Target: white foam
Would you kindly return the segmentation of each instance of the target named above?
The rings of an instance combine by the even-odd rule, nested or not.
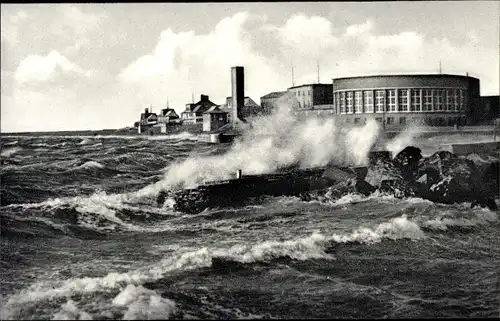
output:
[[[333,257],[324,252],[324,243],[327,239],[325,236],[319,233],[313,233],[312,235],[302,238],[284,241],[266,241],[252,246],[244,245],[236,245],[226,250],[219,250],[214,252],[215,256],[219,256],[228,257],[237,261],[245,263],[249,263],[259,261],[265,261],[279,257],[288,256],[294,259],[305,260],[315,258],[333,259]]]
[[[404,130],[391,140],[387,142],[385,146],[386,150],[391,151],[394,157],[395,156],[406,147],[414,143],[415,140],[418,136],[418,130],[416,126],[412,125]]]
[[[183,133],[166,135],[150,136],[146,136],[148,140],[192,140],[196,141],[197,140],[197,136],[188,132],[181,132]]]
[[[258,118],[250,129],[245,129],[240,139],[236,141],[224,155],[200,156],[192,156],[181,162],[176,162],[169,165],[166,170],[164,179],[154,184],[147,186],[138,192],[138,196],[155,195],[161,190],[193,187],[205,182],[229,179],[234,176],[237,170],[241,169],[244,175],[261,174],[273,172],[279,168],[297,164],[302,167],[323,166],[333,160],[340,163],[347,162],[358,164],[366,163],[368,153],[379,131],[376,121],[370,121],[363,127],[344,127],[336,125],[335,118],[313,118],[304,120],[296,118],[285,106],[279,109],[277,113],[267,117]]]
[[[52,319],[53,320],[93,320],[92,316],[86,312],[79,309],[76,305],[74,301],[70,299],[66,303],[61,306],[61,310],[54,315]]]
[[[155,319],[167,319],[175,310],[175,303],[168,299],[162,297],[154,291],[145,288],[141,286],[137,286],[129,284],[113,299],[112,304],[115,306],[128,308],[122,318],[125,320],[148,319],[146,320]]]
[[[10,146],[17,145],[18,144],[18,140],[15,140],[15,141],[8,143],[4,143],[5,146]]]
[[[22,148],[20,147],[12,147],[14,148],[9,148],[2,151],[0,155],[0,156],[8,158],[22,150]]]
[[[94,161],[88,161],[83,164],[75,168],[78,169],[86,169],[97,168],[101,169],[105,167],[104,165],[98,162]]]
[[[79,145],[84,145],[89,144],[93,142],[92,139],[88,138],[84,138],[84,139],[81,140],[83,141],[79,141],[81,142],[77,144]]]
[[[468,208],[464,210],[460,210],[460,217],[447,217],[443,216],[424,221],[422,224],[422,226],[433,229],[442,230],[446,230],[450,227],[471,227],[492,224],[490,223],[498,220],[498,214],[495,212],[484,208],[480,208],[470,209],[470,204]],[[465,203],[457,206],[448,206],[451,209],[448,211],[451,215],[455,214],[452,212],[457,212],[457,207],[459,208],[469,205]],[[472,217],[469,215],[472,214]]]
[[[335,235],[330,239],[338,243],[342,243],[355,242],[371,244],[380,242],[385,238],[394,240],[401,239],[409,239],[416,240],[424,238],[425,236],[423,232],[417,224],[407,219],[406,215],[402,215],[401,217],[393,218],[388,222],[382,223],[375,227],[374,229],[366,227],[362,227],[355,230],[351,234]]]
[[[86,278],[74,278],[54,283],[49,281],[34,284],[9,298],[0,314],[0,318],[6,319],[14,318],[26,304],[62,297],[69,297],[85,293],[108,292],[112,290],[121,289],[120,293],[113,299],[113,304],[117,306],[129,306],[123,318],[144,318],[151,317],[145,309],[151,312],[165,314],[172,312],[174,304],[169,300],[160,298],[153,292],[142,288],[142,284],[160,279],[170,272],[191,270],[211,266],[213,257],[223,257],[245,263],[260,261],[265,261],[275,258],[286,256],[299,260],[316,259],[335,259],[331,255],[324,252],[326,244],[331,241],[344,243],[349,242],[357,242],[369,244],[381,242],[383,238],[395,239],[420,239],[425,236],[416,223],[409,221],[404,215],[378,225],[374,228],[361,227],[348,234],[334,234],[329,236],[316,232],[306,236],[284,241],[266,241],[253,244],[237,244],[227,248],[213,248],[203,247],[198,249],[188,248],[179,248],[173,253],[156,264],[125,273],[110,273],[102,277]]]

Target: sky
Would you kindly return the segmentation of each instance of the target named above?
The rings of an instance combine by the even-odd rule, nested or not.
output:
[[[320,83],[332,83],[332,78],[379,74],[418,73],[438,73],[440,60],[443,73],[468,74],[481,80],[481,95],[499,95],[500,15],[500,1],[446,1],[396,2],[358,2],[166,3],[22,4],[1,4],[1,132],[74,130],[120,128],[133,125],[144,109],[152,105],[155,112],[168,105],[180,114],[186,105],[206,93],[215,104],[222,104],[231,93],[230,68],[237,65],[245,66],[245,94],[260,104],[260,97],[270,92],[285,90],[292,85],[292,65],[296,84],[317,83],[317,62],[320,67]]]

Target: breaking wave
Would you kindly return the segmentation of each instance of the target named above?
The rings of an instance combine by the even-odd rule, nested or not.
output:
[[[349,128],[337,125],[334,118],[322,119],[316,118],[303,121],[296,118],[287,106],[282,106],[277,113],[270,116],[256,119],[254,123],[247,128],[243,128],[242,137],[223,155],[201,156],[193,156],[181,162],[174,163],[167,167],[163,180],[140,191],[141,195],[156,195],[160,190],[193,187],[208,181],[230,179],[239,168],[246,174],[258,174],[269,173],[281,168],[291,166],[310,167],[323,166],[333,161],[340,164],[351,163],[357,165],[366,164],[368,153],[379,133],[379,126],[375,120],[370,121],[362,127],[353,127]]]
[[[8,158],[22,150],[22,148],[20,147],[12,147],[14,148],[9,148],[2,151],[0,155],[1,156],[7,158]]]
[[[89,144],[93,142],[92,140],[88,138],[84,138],[80,143],[77,144],[80,145],[85,145]]]
[[[98,162],[94,161],[88,161],[75,168],[76,169],[84,169],[97,168],[101,169],[105,167],[104,165]]]

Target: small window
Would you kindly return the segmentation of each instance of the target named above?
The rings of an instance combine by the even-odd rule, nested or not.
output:
[[[376,120],[376,121],[380,123],[382,123],[382,118],[378,117],[374,119]]]
[[[359,124],[360,122],[360,118],[354,118],[354,124]]]
[[[401,125],[405,125],[406,123],[406,117],[400,117],[400,123]]]
[[[389,124],[394,124],[394,118],[392,117],[387,117],[386,119],[386,123]]]

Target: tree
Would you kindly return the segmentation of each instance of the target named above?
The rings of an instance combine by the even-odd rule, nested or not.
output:
[[[134,123],[134,128],[138,128],[139,126],[139,122],[138,121]]]

